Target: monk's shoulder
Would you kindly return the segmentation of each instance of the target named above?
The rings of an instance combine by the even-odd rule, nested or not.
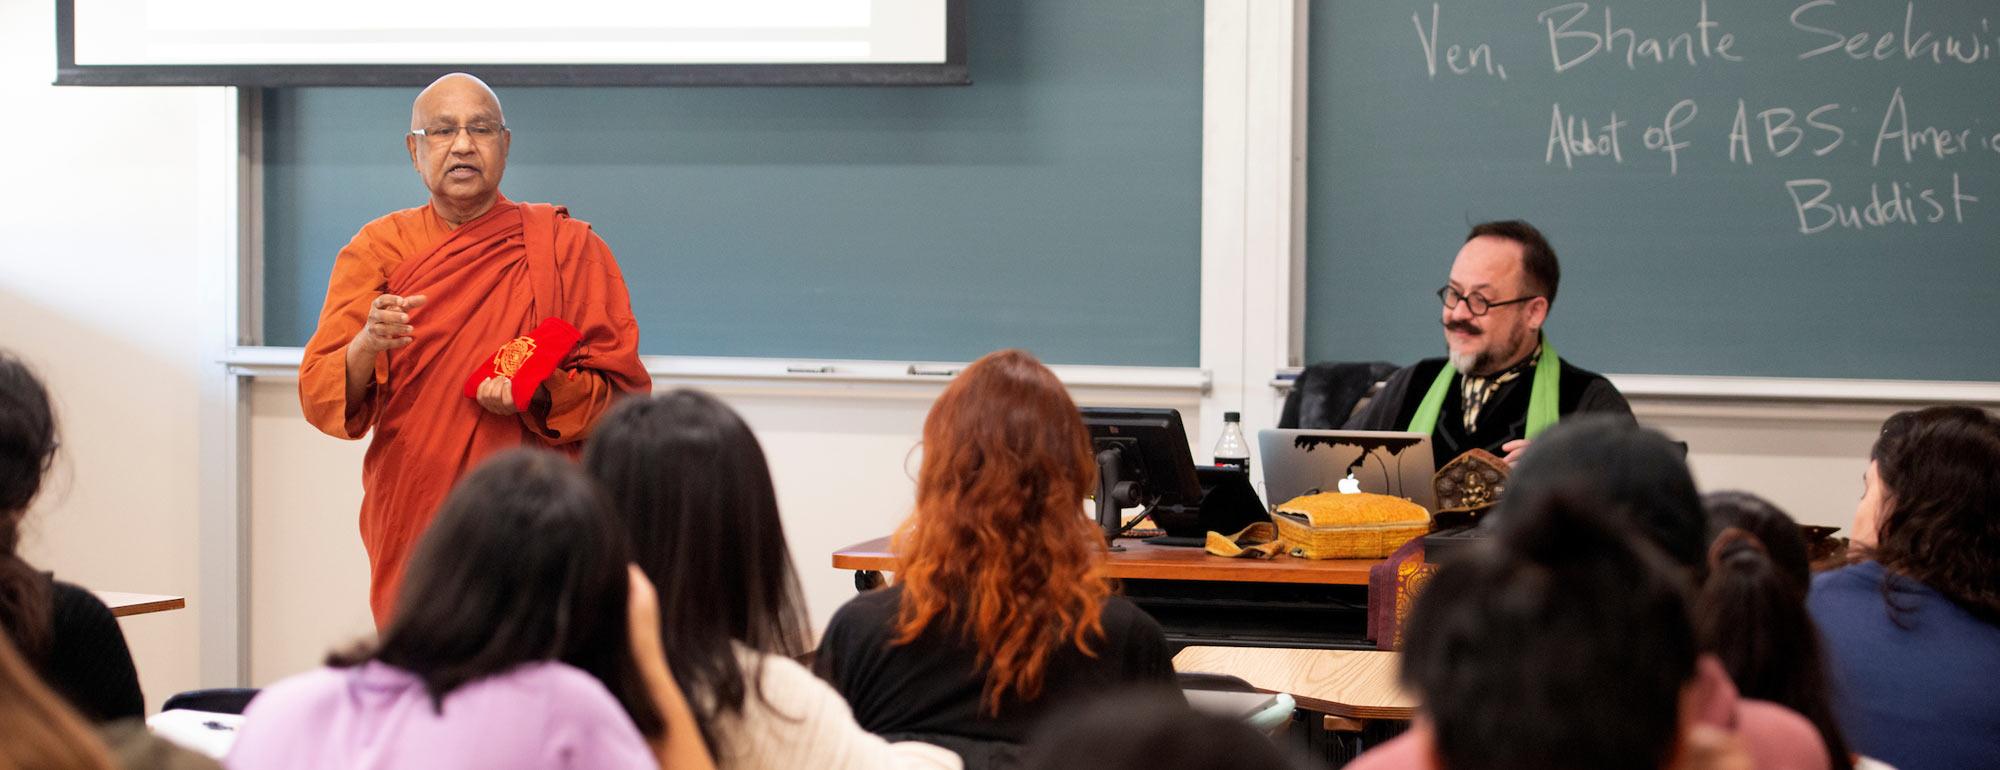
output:
[[[399,262],[433,245],[438,236],[437,227],[427,205],[390,212],[365,224],[350,241],[347,251],[359,252],[355,256],[372,256]]]
[[[559,253],[590,261],[613,262],[613,255],[609,246],[588,221],[576,218],[564,206],[555,206],[555,239]]]

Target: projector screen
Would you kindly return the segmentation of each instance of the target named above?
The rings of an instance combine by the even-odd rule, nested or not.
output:
[[[446,71],[471,68],[495,85],[966,84],[964,0],[566,0],[483,0],[476,5],[382,0],[303,4],[262,0],[57,0],[58,85],[230,85],[264,87],[320,85],[420,85]]]

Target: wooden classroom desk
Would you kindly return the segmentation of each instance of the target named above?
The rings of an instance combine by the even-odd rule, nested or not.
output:
[[[1108,573],[1122,582],[1125,595],[1160,621],[1169,641],[1177,646],[1200,645],[1373,649],[1365,630],[1368,570],[1380,560],[1307,560],[1281,555],[1268,560],[1215,557],[1198,548],[1151,545],[1137,540],[1119,539],[1125,550],[1107,554]],[[881,585],[881,573],[896,571],[896,559],[885,536],[843,548],[832,555],[832,567],[855,571],[856,589],[867,590]]]
[[[1214,556],[1199,548],[1154,545],[1135,540],[1120,539],[1117,543],[1126,550],[1107,553],[1110,576],[1119,579],[1146,579],[1265,583],[1299,583],[1333,585],[1367,586],[1370,569],[1381,561],[1373,559],[1339,560],[1311,560],[1279,555],[1271,559],[1227,558]],[[878,572],[895,572],[896,559],[889,549],[889,537],[881,537],[841,549],[832,556],[835,569]]]
[[[111,609],[115,617],[121,617],[180,609],[185,608],[185,598],[175,596],[103,591],[92,591],[95,595]]]
[[[1377,720],[1409,721],[1413,716],[1416,702],[1398,683],[1399,656],[1395,652],[1377,651],[1310,649],[1268,649],[1229,647],[1187,647],[1173,658],[1176,671],[1224,674],[1235,676],[1262,690],[1291,694],[1302,709],[1358,721]]]

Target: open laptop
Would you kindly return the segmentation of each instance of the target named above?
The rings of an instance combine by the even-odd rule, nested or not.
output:
[[[1435,509],[1435,492],[1431,482],[1435,469],[1429,434],[1407,432],[1279,429],[1266,429],[1258,432],[1266,500],[1275,506],[1298,496],[1315,492],[1360,491],[1406,498],[1430,511]]]

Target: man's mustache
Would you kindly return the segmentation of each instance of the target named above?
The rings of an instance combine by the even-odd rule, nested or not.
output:
[[[1463,334],[1472,335],[1482,334],[1483,332],[1472,324],[1465,322],[1444,322],[1443,325],[1445,329]]]

